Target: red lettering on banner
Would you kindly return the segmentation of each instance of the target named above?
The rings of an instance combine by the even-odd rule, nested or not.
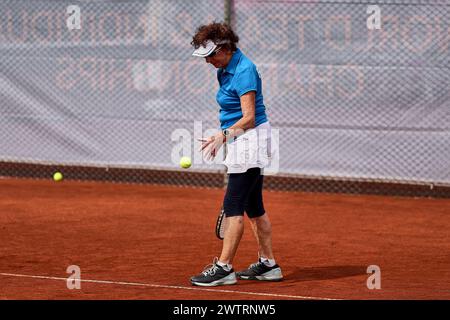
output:
[[[305,89],[303,86],[301,73],[299,72],[297,64],[292,63],[288,65],[287,71],[285,74],[284,84],[288,90],[295,92],[297,92],[303,97],[307,97],[311,92],[310,90],[306,95],[305,93]]]
[[[409,19],[409,22],[404,25],[402,31],[403,40],[406,47],[410,50],[416,53],[421,53],[428,49],[432,40],[432,35],[433,33],[432,26],[429,21],[425,16],[414,16]],[[415,32],[413,36],[411,34],[411,26],[416,26],[418,25],[422,25],[426,26],[427,32],[426,36],[422,37],[421,41],[416,41],[419,45],[417,46],[413,45],[411,40],[412,38],[417,39]]]
[[[399,23],[397,16],[385,16],[382,20],[382,26],[381,30],[377,30],[381,37],[380,41],[377,46],[377,49],[381,50],[385,50],[385,46],[388,42],[393,50],[397,50],[398,48]]]
[[[115,90],[115,87],[119,84],[125,83],[127,89],[131,91],[133,87],[132,81],[131,80],[132,68],[131,59],[126,59],[124,62],[121,60],[125,65],[124,67],[123,64],[119,70],[119,66],[115,66],[115,68],[110,72],[110,76],[108,84],[108,89],[111,91]],[[111,64],[114,64],[114,60],[110,59]]]
[[[275,32],[270,32],[272,37],[270,37],[277,40],[271,42],[269,46],[271,50],[289,50],[288,35],[288,14],[277,14],[275,15],[268,15],[267,19],[271,26],[273,23],[277,23],[275,28],[270,28],[268,29]]]
[[[332,88],[333,70],[332,66],[327,66],[326,69],[326,74],[322,74],[321,70],[314,65],[315,66],[311,66],[311,74],[312,72],[311,81],[311,95],[314,96],[316,91],[317,84],[325,84],[326,90],[324,91],[328,94],[327,95],[332,92]],[[320,75],[318,74],[320,71]]]
[[[79,76],[79,80],[81,83],[85,83],[90,85],[92,89],[96,89],[97,79],[96,81],[97,73],[97,65],[98,63],[96,59],[92,57],[84,57],[79,61],[77,71]]]
[[[345,73],[352,72],[356,79],[357,86],[350,86],[346,85],[342,86],[338,85],[343,81],[338,81],[337,77],[335,80],[336,84],[335,88],[336,92],[339,96],[347,99],[351,99],[356,97],[360,95],[364,88],[364,75],[360,69],[356,66],[343,66],[336,69],[336,76],[340,76]],[[348,89],[357,89],[352,91]],[[352,75],[349,76],[352,77]]]
[[[435,20],[436,30],[436,34],[438,34],[441,39],[439,42],[439,51],[443,53],[448,52],[448,50],[450,42],[450,26],[442,32],[442,23],[440,18],[436,16]]]
[[[305,35],[305,22],[312,20],[312,16],[299,16],[297,19],[299,23],[298,30],[298,39],[299,43],[298,44],[299,50],[303,50],[304,49]]]
[[[31,32],[35,35],[39,42],[43,42],[48,43],[52,41],[53,35],[53,30],[51,16],[52,18],[52,12],[48,11],[42,11],[35,14],[34,14],[31,20]],[[38,31],[43,29],[38,27],[38,20],[42,17],[46,18],[47,26],[47,30],[44,30],[47,32],[47,36],[43,37],[42,38],[41,32]]]
[[[69,90],[75,85],[78,80],[75,78],[78,74],[74,67],[74,60],[69,57],[63,57],[57,59],[58,65],[61,65],[62,67],[61,71],[56,74],[55,78],[56,82],[56,86],[64,90]]]
[[[330,16],[327,20],[325,24],[325,39],[329,46],[339,51],[342,51],[349,47],[351,43],[352,30],[351,25],[351,16],[345,15],[333,15],[335,16]],[[333,35],[332,37],[331,32],[332,26],[338,25],[338,23],[343,23],[344,31],[344,42],[340,45],[333,40]]]
[[[8,35],[11,41],[14,42],[20,42],[24,43],[27,40],[28,36],[28,32],[29,30],[27,20],[28,22],[28,13],[24,10],[21,11],[22,21],[22,29],[21,36],[16,37],[15,34],[13,26],[13,17],[10,9],[7,12],[8,19],[7,20],[7,29]]]
[[[113,44],[113,45],[119,40],[120,42],[121,36],[121,18],[119,14],[115,12],[109,12],[100,17],[97,28],[100,36],[100,40],[102,44],[108,45],[109,44]],[[106,20],[111,17],[115,19],[113,19],[114,23],[114,29],[112,30],[105,30],[105,20]],[[107,35],[108,31],[110,31],[114,33],[114,39],[108,39]]]

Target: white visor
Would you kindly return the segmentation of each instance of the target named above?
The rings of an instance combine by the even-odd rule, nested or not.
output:
[[[220,41],[216,44],[211,40],[208,40],[205,45],[206,46],[202,46],[202,45],[193,52],[192,55],[198,57],[206,57],[210,55],[217,47],[218,45],[228,43],[230,42],[228,40]]]

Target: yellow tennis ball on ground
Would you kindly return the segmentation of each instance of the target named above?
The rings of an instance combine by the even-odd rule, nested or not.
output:
[[[61,172],[58,172],[54,173],[53,177],[54,181],[56,181],[57,182],[62,180],[63,178],[63,176]]]
[[[182,157],[180,160],[180,165],[181,167],[187,169],[185,168],[189,168],[192,164],[191,159],[188,157]]]

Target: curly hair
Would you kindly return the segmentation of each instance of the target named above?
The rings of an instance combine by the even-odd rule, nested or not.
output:
[[[216,43],[220,41],[228,40],[230,43],[220,45],[225,48],[231,51],[235,51],[237,49],[237,45],[239,38],[228,24],[224,23],[213,22],[207,25],[203,25],[198,28],[195,34],[191,43],[195,49],[199,48],[202,44],[203,47],[209,39]]]

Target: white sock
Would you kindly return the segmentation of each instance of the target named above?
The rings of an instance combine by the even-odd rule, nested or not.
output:
[[[230,264],[223,263],[219,261],[217,261],[217,264],[222,267],[225,271],[230,271],[232,269],[232,265]]]
[[[260,261],[265,264],[265,265],[269,267],[273,267],[276,263],[275,264],[275,259],[269,259],[264,257],[260,257]]]

